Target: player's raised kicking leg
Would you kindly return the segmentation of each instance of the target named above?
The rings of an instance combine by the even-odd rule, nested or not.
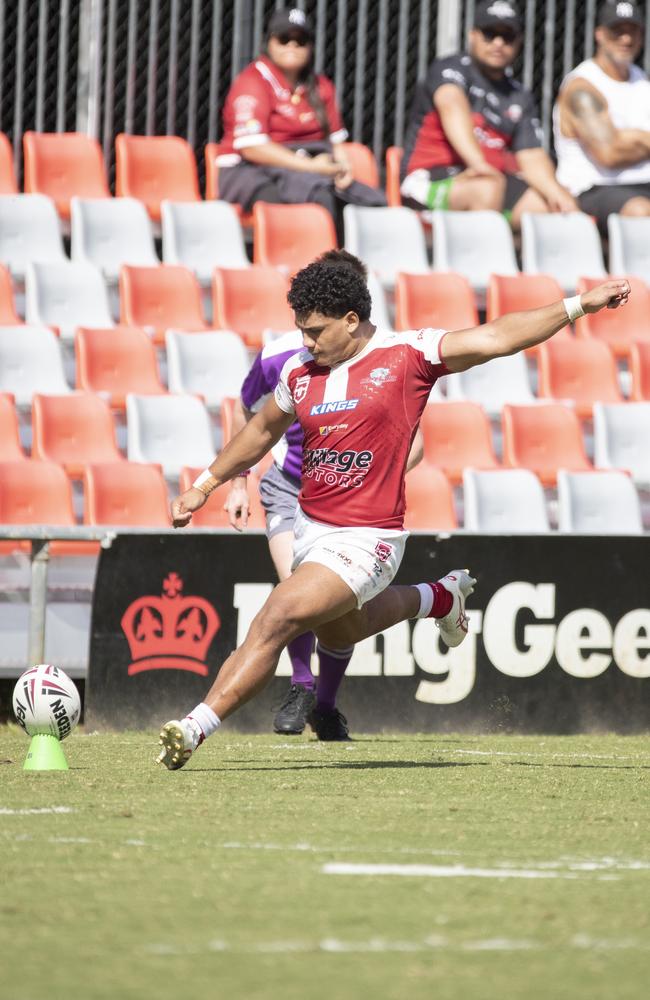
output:
[[[429,617],[435,618],[447,646],[458,646],[467,635],[466,599],[473,591],[475,581],[466,570],[456,570],[435,583],[412,586],[389,586],[359,608],[360,595],[337,572],[317,561],[306,561],[299,566],[290,578],[277,586],[253,621],[245,641],[224,663],[205,700],[184,718],[166,723],[160,734],[161,751],[158,760],[171,770],[182,767],[197,747],[219,727],[220,723],[259,691],[272,676],[282,649],[294,637],[311,629],[328,649],[343,649],[406,619]]]

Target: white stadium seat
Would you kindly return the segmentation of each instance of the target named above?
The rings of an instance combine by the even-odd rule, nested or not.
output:
[[[433,237],[433,270],[445,272],[458,272],[467,279],[475,291],[484,294],[491,274],[513,275],[518,273],[511,228],[501,213],[487,210],[482,211],[436,211],[432,212]]]
[[[621,276],[637,276],[650,285],[650,217],[626,217],[612,212],[608,217],[609,255],[610,274]]]
[[[507,403],[514,405],[530,405],[536,402],[530,384],[527,365],[524,355],[522,353],[493,360],[463,372],[455,374],[447,380],[447,395],[450,400],[471,400],[480,404],[491,417],[500,414],[503,405]]]
[[[71,252],[73,260],[89,263],[98,268],[108,281],[117,282],[121,265],[148,266],[159,264],[155,249],[152,226],[144,204],[135,198],[83,199],[72,197],[71,202]]]
[[[510,533],[519,532],[542,532],[550,530],[543,488],[538,478],[533,472],[523,469],[488,470],[483,471],[465,468],[463,475],[464,497],[464,526],[466,530]]]
[[[637,534],[642,532],[642,517],[638,494],[630,477],[621,471],[569,472],[565,470],[558,470],[558,526],[560,531],[605,534]]]
[[[77,326],[101,329],[115,326],[109,308],[107,290],[100,271],[89,263],[76,262],[31,263],[27,269],[25,290],[26,302],[26,318],[29,323],[58,327],[62,340],[72,342]]]
[[[650,484],[650,402],[627,402],[619,404],[609,404],[595,403],[593,409],[594,431],[594,453],[595,465],[602,469],[614,469],[630,472],[635,483],[646,486]]]
[[[367,284],[371,295],[372,303],[370,321],[381,330],[388,330],[392,329],[385,293],[380,281],[374,271],[369,270]]]
[[[224,397],[239,397],[242,383],[250,367],[248,353],[242,340],[236,333],[225,331],[190,333],[168,330],[166,334],[168,373],[168,385],[170,393],[187,393],[202,396],[207,406],[211,408],[219,408]]]
[[[201,284],[210,284],[214,268],[247,268],[251,266],[247,256],[242,229],[238,214],[231,204],[219,200],[202,202],[183,202],[161,201],[163,256],[164,263],[182,265],[193,271]]]
[[[34,393],[50,395],[64,395],[72,392],[65,378],[60,346],[55,334],[49,328],[25,325],[13,327],[0,327],[0,392],[13,392],[17,406],[30,407]]]
[[[216,449],[213,440],[209,415],[204,403],[194,396],[183,395],[146,396],[128,393],[126,400],[127,424],[127,456],[130,461],[160,464],[166,478],[177,478],[184,466],[204,468],[214,460]]]
[[[565,213],[523,213],[521,226],[522,246],[522,269],[527,273],[551,275],[565,291],[574,292],[580,277],[585,276],[594,278],[606,276],[600,238],[596,224],[591,217],[581,212]]]
[[[62,238],[61,225],[54,203],[49,197],[39,194],[18,194],[0,196],[0,261],[8,267],[14,277],[23,279],[28,265],[34,261],[67,261]]]
[[[345,249],[360,258],[370,270],[374,271],[384,287],[393,288],[398,272],[422,273],[430,270],[423,229],[417,213],[407,207],[362,207],[347,204],[343,210],[344,224],[344,241]]]

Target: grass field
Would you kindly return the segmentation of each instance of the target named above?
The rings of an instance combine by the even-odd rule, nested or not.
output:
[[[649,744],[647,738],[471,736],[361,737],[348,745],[320,744],[309,738],[244,737],[223,731],[202,748],[183,771],[171,773],[153,767],[153,734],[73,735],[65,744],[70,772],[24,773],[21,767],[29,742],[16,727],[0,728],[1,987],[2,1000],[145,1000],[156,997],[336,1000],[351,998],[466,1000],[647,997],[650,966]]]

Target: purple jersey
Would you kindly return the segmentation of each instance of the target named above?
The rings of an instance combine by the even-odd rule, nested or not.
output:
[[[257,412],[269,396],[273,395],[285,363],[291,357],[303,349],[302,333],[298,330],[293,330],[267,343],[257,356],[241,387],[241,402],[248,411]],[[272,453],[274,460],[281,470],[298,481],[301,481],[303,438],[303,432],[299,422],[294,422],[273,448]]]

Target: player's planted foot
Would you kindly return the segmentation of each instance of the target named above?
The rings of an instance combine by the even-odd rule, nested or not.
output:
[[[472,578],[466,568],[453,571],[438,581],[452,596],[452,603],[451,610],[442,618],[436,619],[436,624],[440,630],[442,638],[448,647],[456,647],[462,642],[467,634],[468,626],[468,619],[465,613],[465,601],[473,592],[476,579]]]
[[[324,741],[346,741],[350,740],[347,720],[338,709],[320,709],[315,707],[311,712],[308,719],[309,724],[319,740]]]
[[[292,684],[274,719],[273,727],[275,733],[285,735],[298,735],[303,732],[310,713],[315,704],[315,695],[313,690],[301,684]]]
[[[161,750],[156,762],[164,764],[167,769],[172,770],[183,767],[194,751],[203,741],[203,734],[197,724],[186,718],[179,721],[173,720],[165,724],[161,729],[159,742],[161,746]]]

